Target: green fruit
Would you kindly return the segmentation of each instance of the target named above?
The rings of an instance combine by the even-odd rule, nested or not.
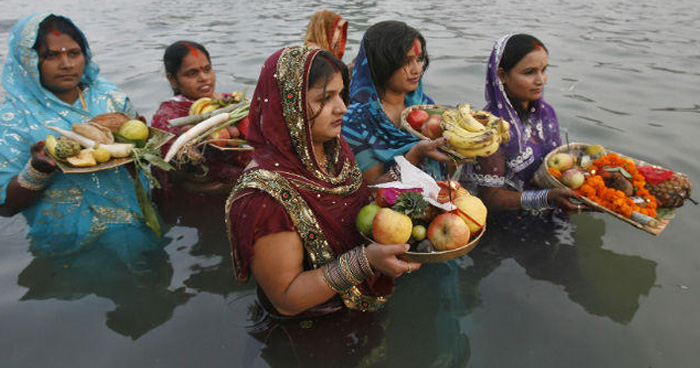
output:
[[[366,236],[371,237],[372,235],[372,229],[374,217],[381,207],[375,203],[370,204],[366,205],[359,211],[357,216],[356,223],[357,228],[360,232]]]
[[[427,229],[422,225],[415,225],[412,230],[412,236],[415,240],[420,241],[421,241],[426,238]]]
[[[76,142],[72,140],[68,139],[61,139],[57,140],[54,151],[56,157],[63,159],[77,155],[81,151],[82,147]]]
[[[146,124],[139,120],[130,120],[123,124],[120,128],[118,134],[125,138],[132,140],[143,140],[148,138],[149,134],[149,130]]]

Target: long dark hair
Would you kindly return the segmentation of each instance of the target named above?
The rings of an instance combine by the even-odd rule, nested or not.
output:
[[[177,74],[182,64],[183,58],[194,50],[198,50],[204,53],[210,63],[211,63],[210,56],[208,52],[204,46],[194,41],[181,40],[175,42],[167,47],[164,53],[163,59],[166,75],[170,75],[177,81]],[[180,91],[173,90],[174,94],[178,94]]]
[[[375,87],[381,96],[383,95],[387,84],[394,72],[404,66],[406,54],[410,51],[416,38],[421,44],[423,52],[423,72],[426,71],[429,65],[429,59],[425,39],[417,30],[400,21],[384,21],[375,24],[368,28],[364,37],[364,46]]]
[[[90,55],[87,53],[88,45],[87,41],[77,27],[68,19],[62,16],[51,14],[44,19],[39,25],[39,28],[37,36],[33,49],[39,53],[42,48],[47,46],[46,38],[49,33],[56,32],[70,36],[79,46],[84,56],[86,66],[90,61]]]
[[[505,47],[499,66],[501,68],[507,73],[524,57],[531,52],[537,49],[543,49],[548,53],[547,49],[541,41],[535,37],[527,34],[515,34],[509,38]]]

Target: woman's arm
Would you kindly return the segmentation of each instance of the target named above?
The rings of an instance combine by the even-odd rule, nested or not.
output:
[[[417,167],[425,157],[441,162],[450,162],[449,157],[437,149],[448,142],[448,138],[443,137],[433,140],[421,140],[415,143],[404,156],[410,163]],[[363,180],[369,185],[397,180],[391,174],[385,171],[385,165],[382,163],[371,168],[363,172]]]
[[[258,283],[277,310],[284,315],[295,315],[329,300],[336,294],[328,285],[324,277],[324,269],[322,268],[307,271],[303,270],[304,252],[301,240],[296,232],[281,232],[263,236],[256,241],[254,247],[255,253],[251,265],[251,269]],[[389,276],[397,277],[406,272],[418,269],[421,265],[417,263],[408,263],[398,259],[396,255],[407,251],[408,245],[387,245],[371,244],[366,249],[367,258],[373,269]]]
[[[5,202],[0,207],[0,216],[6,217],[10,217],[22,211],[32,205],[40,197],[42,192],[50,177],[55,171],[57,167],[55,162],[47,156],[44,150],[44,141],[40,141],[31,146],[31,158],[29,163],[17,176],[12,179],[7,187]]]
[[[523,209],[521,201],[523,192],[510,190],[502,188],[487,187],[479,186],[479,195],[489,210],[494,212],[505,211],[514,211]],[[547,202],[553,207],[559,208],[568,213],[571,213],[580,210],[589,210],[589,206],[575,204],[570,200],[581,197],[571,189],[557,188],[553,188],[548,191],[547,196]]]

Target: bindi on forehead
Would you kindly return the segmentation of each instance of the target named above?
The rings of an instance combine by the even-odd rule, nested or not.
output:
[[[413,50],[416,56],[420,55],[421,51],[421,45],[419,40],[417,39],[415,39],[413,45]]]

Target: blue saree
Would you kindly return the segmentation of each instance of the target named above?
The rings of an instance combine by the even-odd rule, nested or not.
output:
[[[38,56],[33,47],[36,40],[40,23],[51,14],[34,14],[18,21],[10,31],[9,50],[2,76],[3,86],[7,93],[5,103],[0,106],[0,204],[5,203],[7,186],[30,159],[30,146],[54,133],[46,127],[53,126],[69,130],[74,123],[82,122],[102,113],[111,112],[122,112],[135,119],[136,114],[127,96],[113,84],[99,77],[99,66],[91,59],[90,50],[86,49],[86,62],[81,85],[87,108],[83,107],[79,99],[72,105],[65,103],[41,85],[38,64]],[[129,257],[130,252],[155,245],[154,235],[145,224],[134,189],[134,181],[125,167],[121,167],[92,173],[74,174],[55,173],[37,201],[22,212],[30,228],[31,250],[35,255],[53,256],[71,253],[99,243],[107,232],[122,233],[118,240],[104,246],[113,246],[120,257]]]
[[[360,169],[364,172],[378,165],[383,164],[386,172],[394,163],[394,157],[405,154],[419,139],[408,132],[396,127],[386,114],[374,83],[365,50],[363,41],[356,59],[350,86],[350,104],[347,112],[343,118],[342,134],[353,150]],[[423,84],[422,79],[418,88],[414,91],[406,94],[405,101],[405,107],[416,105],[427,104],[434,104],[433,100],[423,93]],[[420,168],[434,178],[443,179],[446,172],[443,165],[436,161],[425,158],[421,163]]]

